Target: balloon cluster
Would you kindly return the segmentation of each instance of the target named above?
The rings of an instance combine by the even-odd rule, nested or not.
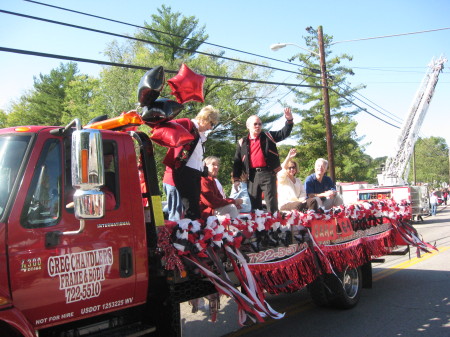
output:
[[[155,67],[145,73],[138,86],[138,99],[141,107],[143,107],[142,118],[145,122],[151,126],[169,121],[179,114],[183,108],[183,103],[190,101],[195,101],[204,102],[203,93],[203,85],[205,77],[194,72],[183,63],[177,75],[167,81],[172,90],[171,94],[176,97],[176,101],[165,98],[158,98],[164,86],[165,82],[164,70],[162,66]]]
[[[141,107],[143,107],[141,116],[143,121],[153,129],[151,139],[156,143],[165,147],[177,147],[193,140],[193,136],[179,124],[169,121],[180,113],[183,108],[183,103],[190,101],[195,101],[204,102],[203,93],[203,85],[205,77],[194,72],[183,63],[177,75],[167,81],[172,90],[171,94],[175,96],[177,101],[172,100],[165,98],[158,98],[165,84],[163,67],[159,66],[151,69],[141,78],[138,88],[138,99]]]

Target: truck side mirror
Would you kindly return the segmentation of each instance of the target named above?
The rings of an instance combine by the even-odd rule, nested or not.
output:
[[[105,184],[102,140],[100,131],[95,129],[81,129],[73,132],[72,137],[72,184],[76,191],[73,198],[74,204],[75,216],[79,219],[94,219],[103,217],[105,212],[104,193],[99,189]]]
[[[82,190],[80,189],[75,192],[73,199],[74,199],[74,206],[75,216],[79,219],[92,219],[101,218],[104,216],[105,204],[105,198],[104,193],[99,190]]]
[[[102,138],[99,130],[95,129],[81,129],[73,132],[72,137],[72,184],[74,188],[78,188],[84,190],[98,189],[104,185],[104,176],[103,153]]]

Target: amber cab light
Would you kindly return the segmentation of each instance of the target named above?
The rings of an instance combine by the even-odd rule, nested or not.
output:
[[[109,119],[102,121],[96,122],[85,127],[94,129],[98,129],[109,130],[118,128],[126,126],[135,126],[145,124],[139,114],[135,111],[130,111],[128,112],[123,112],[120,116]]]
[[[16,130],[14,131],[19,132],[29,132],[31,129],[28,127],[18,127],[14,129]]]

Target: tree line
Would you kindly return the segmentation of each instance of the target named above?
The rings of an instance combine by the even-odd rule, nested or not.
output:
[[[102,115],[114,117],[123,112],[135,109],[137,100],[137,85],[145,71],[118,67],[104,67],[98,77],[81,74],[76,63],[62,63],[50,73],[35,75],[33,88],[11,103],[7,111],[0,111],[0,127],[20,125],[65,125],[75,118],[80,118],[85,125],[92,118]],[[178,69],[184,62],[197,73],[214,75],[220,78],[242,78],[268,82],[275,70],[259,67],[250,63],[242,63],[220,58],[226,52],[211,50],[208,55],[195,53],[209,37],[204,26],[193,16],[186,17],[179,12],[175,12],[168,6],[162,5],[144,26],[149,29],[139,29],[135,34],[136,39],[120,43],[114,40],[106,46],[104,53],[111,62],[140,65],[150,68],[161,65],[166,69]],[[329,85],[334,89],[329,92],[335,154],[336,180],[341,182],[364,181],[376,183],[377,171],[387,158],[372,158],[364,152],[367,145],[363,136],[357,135],[354,116],[361,111],[352,104],[352,95],[365,86],[352,86],[349,79],[353,74],[352,68],[342,65],[344,61],[351,61],[352,57],[346,54],[333,55],[330,47],[333,37],[325,34],[324,38]],[[283,112],[271,113],[263,109],[267,103],[276,100],[273,86],[256,82],[239,82],[207,77],[204,84],[205,103],[212,105],[221,111],[221,120],[211,133],[206,144],[206,155],[214,155],[221,158],[220,180],[225,188],[229,182],[236,141],[246,134],[245,120],[256,113],[267,127],[280,118]],[[321,91],[321,79],[316,70],[320,69],[318,56],[300,53],[293,56],[291,60],[298,60],[303,66],[298,70],[297,81],[310,86],[292,89],[295,97],[292,109],[295,115],[295,125],[289,141],[294,145],[279,145],[281,161],[292,146],[296,146],[299,175],[302,180],[313,171],[315,160],[320,157],[327,158],[326,132]],[[449,180],[448,147],[443,138],[431,137],[431,139],[418,139],[418,150],[425,146],[428,150],[415,151],[415,177],[422,182],[437,185]],[[304,41],[309,50],[318,51],[317,31],[309,26]],[[204,104],[188,101],[179,117],[193,118]],[[166,149],[155,145],[158,169],[161,176],[164,171],[161,161]],[[172,99],[168,85],[162,91],[160,96]],[[141,131],[152,132],[147,126],[141,126]],[[436,162],[437,166],[429,165],[430,161]]]

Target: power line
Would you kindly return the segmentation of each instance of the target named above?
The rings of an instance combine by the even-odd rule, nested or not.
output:
[[[199,40],[170,33],[143,26],[133,24],[122,21],[104,17],[88,13],[70,9],[41,2],[32,0],[24,0],[24,1],[35,4],[78,14],[91,17],[96,18],[107,21],[121,24],[137,28],[177,37],[182,37],[189,40],[220,48],[261,58],[287,64],[304,68],[308,68],[303,65],[285,61],[237,49],[228,47],[221,45]],[[384,38],[393,37],[416,34],[431,32],[450,29],[450,27],[414,32],[396,34],[374,37],[339,41],[330,43],[330,45],[347,42],[350,42],[366,40]],[[357,67],[351,67],[354,68],[359,68]]]
[[[133,69],[146,70],[150,69],[147,67],[129,64],[127,64],[97,60],[68,56],[53,54],[39,52],[26,50],[16,49],[4,47],[0,47],[0,51],[21,54],[41,57],[50,58],[60,59],[64,60],[82,62],[87,63],[91,63],[101,65],[114,66],[128,68]],[[171,73],[177,73],[177,71],[165,70],[166,72]]]
[[[396,37],[409,35],[425,33],[439,31],[445,30],[449,30],[450,28],[450,27],[447,27],[443,28],[427,30],[405,33],[395,34],[380,36],[364,38],[348,40],[344,40],[330,43],[330,45],[332,45],[340,43],[352,42],[368,40],[386,38]]]
[[[24,0],[24,1],[32,3],[62,10],[86,16],[97,18],[103,20],[117,23],[141,29],[143,29],[171,36],[180,37],[184,38],[191,41],[200,42],[204,44],[245,54],[274,61],[305,68],[305,66],[298,64],[277,59],[256,54],[232,48],[216,44],[198,40],[191,38],[170,33],[158,30],[143,26],[141,26],[121,21],[100,16],[83,12],[70,9],[40,2],[31,0]]]
[[[136,69],[148,70],[148,67],[126,64],[81,58],[76,57],[52,54],[0,47],[0,50],[5,51],[44,57],[56,58],[73,61],[93,63],[96,64],[122,67]],[[169,46],[164,44],[143,39],[136,38],[124,35],[100,30],[62,22],[8,11],[0,10],[0,12],[46,22],[99,33],[138,41],[148,43],[165,46]],[[278,85],[297,87],[322,88],[322,86],[304,85],[298,84],[274,82],[253,80],[248,80],[244,79],[210,75],[204,75],[209,78],[256,83]],[[226,59],[234,61],[268,68],[281,71],[292,73],[299,75],[314,77],[314,76],[268,66],[230,58],[213,54],[205,53],[194,50],[178,47],[178,49],[205,55],[213,57]],[[370,113],[365,109],[360,107],[353,102],[340,95],[352,104],[356,106],[363,111],[384,122],[395,127],[395,126],[376,116]],[[55,7],[66,11],[66,9],[29,0],[24,0],[30,2],[40,4],[51,7]],[[176,71],[170,70],[165,71],[169,73],[176,73]],[[80,14],[92,16],[92,15],[80,12]],[[147,29],[149,28],[137,26],[137,27]],[[109,20],[109,19],[98,17],[102,19]],[[330,88],[332,91],[338,92]],[[297,65],[306,68],[305,66]],[[253,55],[260,56],[260,55],[253,54]],[[368,105],[375,110],[372,106]],[[125,24],[127,23],[119,22]],[[272,59],[278,61],[280,60]]]
[[[392,72],[403,73],[422,73],[424,72],[409,70],[397,70],[383,69],[380,67],[352,67],[352,69],[356,69],[374,71]],[[389,67],[384,67],[387,68]]]
[[[66,60],[104,65],[120,67],[143,70],[149,70],[149,68],[142,66],[112,62],[82,58],[53,54],[9,48],[0,46],[0,51],[36,56],[41,57],[60,59]],[[306,85],[290,83],[273,82],[269,81],[252,80],[239,78],[233,78],[221,76],[202,74],[204,77],[217,79],[251,83],[274,85],[278,85],[296,87],[304,87],[321,89],[324,86],[316,85]],[[330,87],[326,87],[330,90],[334,91],[336,94],[370,115],[383,122],[396,128],[400,128],[367,111],[367,109],[361,107],[338,92]],[[164,71],[168,73],[177,73],[177,71],[164,69]]]
[[[112,66],[144,70],[148,70],[151,68],[137,65],[119,63],[75,57],[62,55],[38,52],[33,51],[9,48],[0,46],[0,51],[22,54],[50,58],[61,59],[65,60],[81,62]],[[208,78],[209,78],[242,82],[275,85],[291,86],[295,87],[324,88],[320,85],[306,85],[291,83],[286,83],[266,81],[245,79],[241,78],[236,78],[205,74],[201,74]],[[164,69],[165,72],[170,73],[178,73],[178,71]]]
[[[4,10],[0,9],[0,13],[3,13],[22,17],[54,24],[61,25],[73,28],[89,31],[112,36],[133,40],[146,43],[169,47],[171,46],[161,43],[124,35],[96,29],[62,22],[28,15]],[[239,60],[209,53],[207,53],[180,47],[177,47],[177,49],[200,54],[216,58],[219,58],[242,63],[261,67],[270,69],[275,70],[297,74],[301,74],[301,73],[265,65],[247,61]]]
[[[389,125],[399,129],[400,127],[397,126],[390,123],[375,115],[371,113],[364,108],[358,105],[343,95],[342,95],[337,91],[334,89],[330,87],[328,87],[328,89],[334,92],[339,96],[350,103],[354,105],[363,111],[375,118]]]
[[[9,48],[0,46],[0,51],[36,56],[41,57],[60,59],[71,61],[90,63],[102,65],[112,66],[143,70],[148,70],[150,68],[142,66],[112,62],[82,58],[53,54]],[[273,82],[269,81],[252,80],[239,78],[233,78],[221,76],[202,74],[204,77],[210,78],[243,82],[273,85],[278,85],[296,87],[304,87],[321,89],[324,86],[316,85],[306,85],[290,83]],[[398,127],[374,115],[345,97],[335,90],[329,87],[327,89],[334,91],[338,95],[363,111],[385,123],[394,127],[398,128]],[[177,71],[164,69],[165,72],[170,73],[177,73]]]
[[[348,95],[353,97],[357,100],[361,102],[383,115],[398,123],[402,123],[402,122],[401,118],[390,112],[377,104],[357,91],[355,94],[348,94]],[[393,117],[391,117],[385,114],[376,108],[359,98],[355,96],[358,95],[365,99],[367,101],[381,109]],[[341,87],[338,85],[336,86],[345,91],[346,91],[346,89]],[[343,84],[347,86],[346,87],[351,89],[348,84]]]
[[[394,121],[399,123],[403,123],[402,122],[401,118],[390,112],[377,104],[366,97],[359,93],[355,93],[371,103],[372,104],[381,109],[393,117],[388,116],[383,113],[380,111],[374,108],[370,105],[366,103],[360,99],[356,97],[355,98],[359,100],[373,109],[377,111]]]

